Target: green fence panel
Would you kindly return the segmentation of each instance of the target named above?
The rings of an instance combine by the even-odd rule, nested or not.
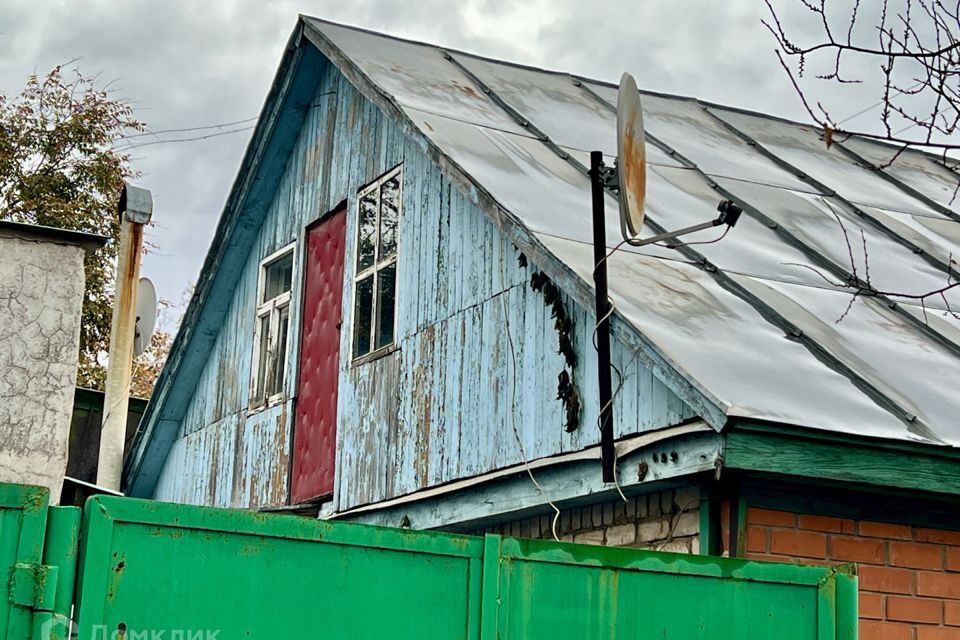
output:
[[[700,556],[505,538],[487,542],[488,559],[484,585],[484,639],[553,639],[559,637],[627,639],[666,638],[673,640],[705,639],[798,640],[853,640],[856,636],[856,583],[852,566],[828,568],[756,562]],[[495,547],[497,562],[488,561]]]
[[[84,510],[77,609],[80,640],[156,638],[211,639],[288,637],[530,639],[565,637],[637,639],[644,638],[698,639],[855,640],[857,636],[857,580],[851,567],[809,567],[486,536],[482,538],[333,523],[244,511],[214,509],[109,497],[94,497]],[[48,507],[45,489],[0,484],[0,569],[5,575],[6,597],[0,600],[1,638],[50,640],[65,637],[76,562],[79,509]]]
[[[4,638],[11,640],[30,639],[33,632],[35,609],[47,595],[44,586],[47,582],[41,568],[44,539],[47,521],[48,491],[44,488],[20,485],[0,484],[0,575],[3,582],[4,597],[0,601],[0,630],[5,632]]]
[[[326,522],[302,518],[97,496],[86,504],[82,532],[78,627],[80,640],[114,638],[215,638],[219,640],[294,638],[356,639],[361,638],[478,638],[482,573],[483,539]]]

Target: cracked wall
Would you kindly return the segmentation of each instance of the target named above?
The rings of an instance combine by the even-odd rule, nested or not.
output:
[[[83,249],[77,246],[25,238],[14,234],[0,233],[0,481],[47,486],[50,490],[52,503],[58,502],[67,460],[68,441],[78,360],[81,311],[84,290]]]

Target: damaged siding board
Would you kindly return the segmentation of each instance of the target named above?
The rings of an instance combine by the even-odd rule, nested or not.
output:
[[[163,474],[157,487],[155,497],[159,500],[224,507],[233,506],[231,486],[235,463],[235,448],[237,420],[234,415],[223,420],[195,431],[177,440],[172,448]],[[197,460],[204,460],[208,463],[206,467],[193,464]]]
[[[565,368],[550,307],[529,282],[536,264],[520,265],[518,250],[475,204],[443,177],[436,163],[331,67],[321,81],[235,291],[234,296],[155,492],[165,500],[239,507],[275,505],[286,501],[293,398],[266,410],[251,410],[248,404],[258,261],[279,248],[296,241],[287,365],[288,395],[295,387],[300,332],[303,240],[306,225],[347,200],[345,282],[352,282],[355,273],[356,197],[358,189],[403,162],[403,206],[399,228],[396,337],[397,350],[365,364],[351,363],[352,290],[344,290],[339,386],[337,456],[334,508],[341,510],[383,500],[523,461],[514,433],[514,420],[528,460],[583,448],[599,441],[592,386],[596,376],[592,345],[593,316],[564,294],[561,301],[574,326],[571,335],[578,360],[572,371],[583,405],[577,430],[564,431],[565,410],[557,395],[558,374]],[[618,434],[672,425],[692,414],[619,343],[614,342],[614,358],[626,376],[625,390],[616,400]],[[518,367],[514,377],[510,340]]]

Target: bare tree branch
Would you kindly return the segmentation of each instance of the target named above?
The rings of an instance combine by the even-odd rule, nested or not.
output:
[[[960,6],[948,6],[941,0],[902,0],[894,11],[885,0],[878,5],[863,5],[872,8],[879,6],[879,16],[869,29],[864,21],[862,0],[850,0],[837,11],[837,3],[830,0],[793,0],[813,15],[818,34],[811,42],[799,43],[789,34],[797,29],[788,26],[770,0],[764,0],[770,15],[761,21],[777,42],[776,55],[809,116],[823,128],[825,141],[829,145],[839,137],[855,135],[896,144],[898,148],[890,163],[906,148],[914,147],[941,152],[943,164],[955,172],[957,163],[948,161],[946,152],[960,148],[950,137],[960,132]],[[879,102],[853,116],[837,121],[824,101],[810,98],[803,79],[808,76],[810,64],[818,67],[812,78],[820,83],[877,85]],[[846,122],[879,106],[878,130],[852,130],[841,126]],[[851,75],[850,68],[869,70]],[[901,135],[908,130],[916,131],[916,135]]]

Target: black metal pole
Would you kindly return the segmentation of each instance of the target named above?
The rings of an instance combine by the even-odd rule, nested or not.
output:
[[[609,322],[610,308],[608,294],[605,230],[604,189],[601,171],[603,164],[603,156],[601,151],[593,151],[590,155],[591,162],[590,175],[592,190],[593,235],[595,268],[594,272],[596,317],[598,321],[596,336],[598,356],[598,372],[600,415],[602,478],[605,483],[615,482],[615,453],[613,427],[612,389]]]

